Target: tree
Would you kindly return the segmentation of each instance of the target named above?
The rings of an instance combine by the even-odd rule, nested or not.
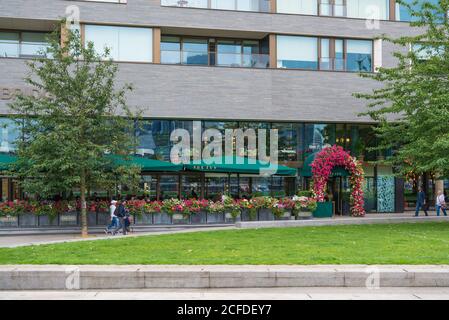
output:
[[[17,141],[18,153],[18,160],[11,173],[18,177],[24,191],[45,197],[78,189],[80,193],[82,236],[88,236],[86,201],[86,191],[97,186],[110,187],[123,176],[135,178],[140,173],[140,169],[132,166],[120,167],[114,165],[113,157],[107,154],[128,156],[134,149],[134,142],[131,133],[134,128],[134,121],[129,120],[139,117],[127,107],[125,96],[132,89],[129,84],[119,88],[114,84],[119,67],[109,59],[109,49],[105,49],[104,53],[98,54],[91,43],[83,45],[78,31],[65,31],[66,40],[60,41],[61,33],[59,28],[50,36],[48,48],[41,52],[43,56],[27,63],[31,73],[25,78],[25,82],[46,95],[34,96],[19,95],[11,106],[13,112],[20,115],[16,120],[21,128],[23,138]]]
[[[364,113],[380,123],[375,129],[380,142],[378,150],[392,148],[394,152],[391,158],[386,160],[397,168],[399,174],[406,174],[412,172],[420,174],[428,172],[441,176],[449,174],[449,26],[447,16],[449,8],[449,0],[431,1],[415,1],[410,4],[397,0],[410,10],[411,16],[417,21],[410,23],[417,36],[405,36],[395,39],[382,37],[400,48],[394,55],[398,61],[397,67],[389,68],[380,68],[377,73],[360,75],[363,77],[370,78],[383,84],[380,88],[368,93],[356,93],[356,97],[368,100],[369,111]]]

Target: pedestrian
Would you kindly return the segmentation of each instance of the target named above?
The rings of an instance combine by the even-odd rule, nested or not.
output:
[[[117,226],[113,232],[113,236],[114,235],[118,233],[121,228],[122,230],[123,235],[127,235],[127,229],[125,224],[126,212],[125,206],[127,202],[124,200],[120,201],[115,211],[115,215],[118,217],[119,221],[119,226]]]
[[[419,212],[421,208],[424,212],[426,217],[427,216],[428,216],[427,206],[426,195],[422,188],[420,187],[418,191],[417,198],[416,207],[415,216],[419,216]]]
[[[446,209],[447,208],[446,205],[444,193],[440,190],[438,193],[436,200],[436,208],[437,216],[441,215],[440,214],[440,209],[442,210],[445,216],[447,216]]]
[[[111,221],[110,223],[105,230],[106,235],[107,234],[117,227],[119,224],[119,220],[115,213],[117,206],[116,207],[117,202],[116,200],[112,200],[109,209],[110,213],[110,217]]]

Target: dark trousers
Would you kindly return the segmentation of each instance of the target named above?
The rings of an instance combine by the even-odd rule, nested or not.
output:
[[[418,216],[419,214],[420,209],[422,209],[424,212],[426,217],[427,215],[428,217],[427,206],[428,205],[418,202],[416,206],[415,216]]]

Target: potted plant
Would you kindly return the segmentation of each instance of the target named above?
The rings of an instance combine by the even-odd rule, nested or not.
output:
[[[18,225],[18,219],[16,211],[13,205],[11,205],[11,202],[7,201],[5,202],[1,202],[0,205],[0,227],[17,227]]]
[[[226,218],[225,217],[225,209],[224,205],[222,201],[218,201],[214,202],[213,201],[209,201],[207,208],[207,222],[210,223],[221,223],[225,222]]]
[[[293,207],[292,212],[296,219],[297,220],[309,219],[313,217],[313,213],[316,209],[317,205],[317,203],[315,199],[311,197],[299,196],[295,196],[291,199],[294,203]]]
[[[205,224],[207,220],[207,214],[205,210],[207,208],[208,202],[207,200],[188,199],[190,200],[185,200],[185,205],[189,208],[190,216],[190,222],[196,224]]]
[[[224,196],[223,198],[223,202],[226,214],[225,213],[225,218],[228,220],[232,219],[233,222],[237,221],[237,219],[241,217],[242,211],[239,201],[237,201],[232,198],[228,196]]]

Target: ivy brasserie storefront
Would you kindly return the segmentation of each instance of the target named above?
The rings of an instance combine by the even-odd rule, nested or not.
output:
[[[139,144],[133,158],[142,168],[142,177],[139,190],[131,192],[126,186],[117,186],[115,194],[109,194],[102,190],[90,190],[91,195],[107,200],[117,195],[154,200],[173,198],[187,199],[193,197],[214,200],[225,194],[238,198],[248,198],[258,196],[286,197],[294,195],[299,190],[309,190],[312,178],[310,166],[316,154],[327,146],[338,145],[362,162],[365,175],[364,186],[365,208],[367,212],[402,212],[404,205],[403,193],[404,181],[395,177],[391,167],[382,165],[373,164],[373,161],[388,157],[388,153],[379,153],[367,151],[369,147],[375,146],[377,143],[370,124],[324,124],[310,123],[225,121],[170,120],[149,119],[136,122],[134,135]],[[170,136],[173,130],[182,128],[192,133],[194,126],[201,126],[201,130],[214,129],[224,133],[226,129],[277,129],[279,138],[278,144],[279,172],[271,176],[262,176],[258,173],[259,168],[246,165],[209,166],[203,163],[188,166],[170,167],[170,151],[173,146]],[[328,183],[326,191],[330,201],[334,203],[334,214],[349,215],[350,186],[348,173],[343,168],[335,168]],[[20,131],[11,119],[1,117],[0,122],[2,129],[0,152],[1,169],[5,172],[9,163],[14,161],[15,142],[20,136]],[[2,178],[1,197],[4,201],[25,198],[30,196],[22,193],[15,178],[4,174]],[[153,160],[166,166],[145,163],[146,160]]]

